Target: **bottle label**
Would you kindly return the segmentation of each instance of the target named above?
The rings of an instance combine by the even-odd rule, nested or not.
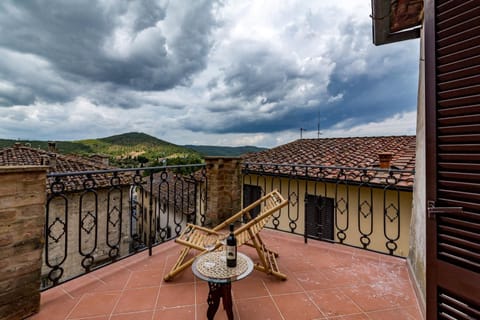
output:
[[[226,246],[226,254],[227,260],[235,260],[236,258],[236,253],[235,246]]]

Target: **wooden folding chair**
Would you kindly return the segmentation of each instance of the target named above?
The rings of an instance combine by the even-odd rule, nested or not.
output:
[[[170,271],[163,279],[167,282],[191,265],[197,256],[201,255],[211,250],[216,250],[224,246],[219,238],[227,236],[220,231],[225,229],[233,222],[241,221],[245,223],[234,231],[237,241],[237,248],[245,244],[256,249],[260,262],[255,265],[255,269],[274,276],[285,281],[286,275],[280,272],[276,261],[277,253],[267,248],[261,238],[259,233],[268,222],[272,215],[277,211],[289,203],[277,190],[274,190],[254,202],[234,215],[212,229],[191,224],[187,224],[186,228],[179,237],[175,239],[176,243],[185,246],[180,252],[179,256],[175,264]],[[216,236],[218,239],[212,248],[207,248],[206,244],[210,236]],[[262,207],[260,213],[252,219],[250,211],[258,206]],[[192,249],[199,251],[195,256],[185,260]]]

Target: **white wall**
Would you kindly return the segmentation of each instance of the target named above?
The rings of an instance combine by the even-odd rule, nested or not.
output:
[[[425,308],[426,276],[426,191],[426,179],[425,170],[426,164],[425,157],[426,153],[425,124],[425,75],[424,52],[424,34],[422,28],[420,45],[421,45],[419,64],[419,80],[417,110],[416,147],[415,182],[413,192],[413,208],[412,212],[410,242],[408,260],[409,265],[413,279],[417,286],[417,296]]]

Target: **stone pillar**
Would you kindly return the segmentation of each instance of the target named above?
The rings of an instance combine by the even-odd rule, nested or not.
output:
[[[207,186],[207,194],[208,198],[206,216],[207,218],[206,223],[214,226],[228,218],[241,209],[241,189],[242,185],[241,176],[241,158],[237,157],[205,157],[206,164]]]
[[[45,208],[46,196],[46,167],[0,167],[0,319],[22,319],[38,311],[40,303],[40,283],[44,237]]]

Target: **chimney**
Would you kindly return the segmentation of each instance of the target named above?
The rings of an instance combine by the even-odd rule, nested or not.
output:
[[[20,148],[21,144],[20,142],[15,142],[14,145],[15,150],[16,149]]]
[[[393,153],[389,152],[383,152],[378,154],[379,158],[380,168],[385,169],[389,169],[391,166],[391,161],[393,157]]]
[[[47,155],[41,155],[40,157],[41,165],[49,165],[50,161],[49,160],[49,156]]]
[[[51,152],[48,156],[48,164],[53,172],[57,171],[56,170],[57,161],[56,154],[52,153]]]
[[[49,141],[48,144],[48,151],[51,152],[55,152],[55,153],[57,152],[56,143],[56,142]]]

